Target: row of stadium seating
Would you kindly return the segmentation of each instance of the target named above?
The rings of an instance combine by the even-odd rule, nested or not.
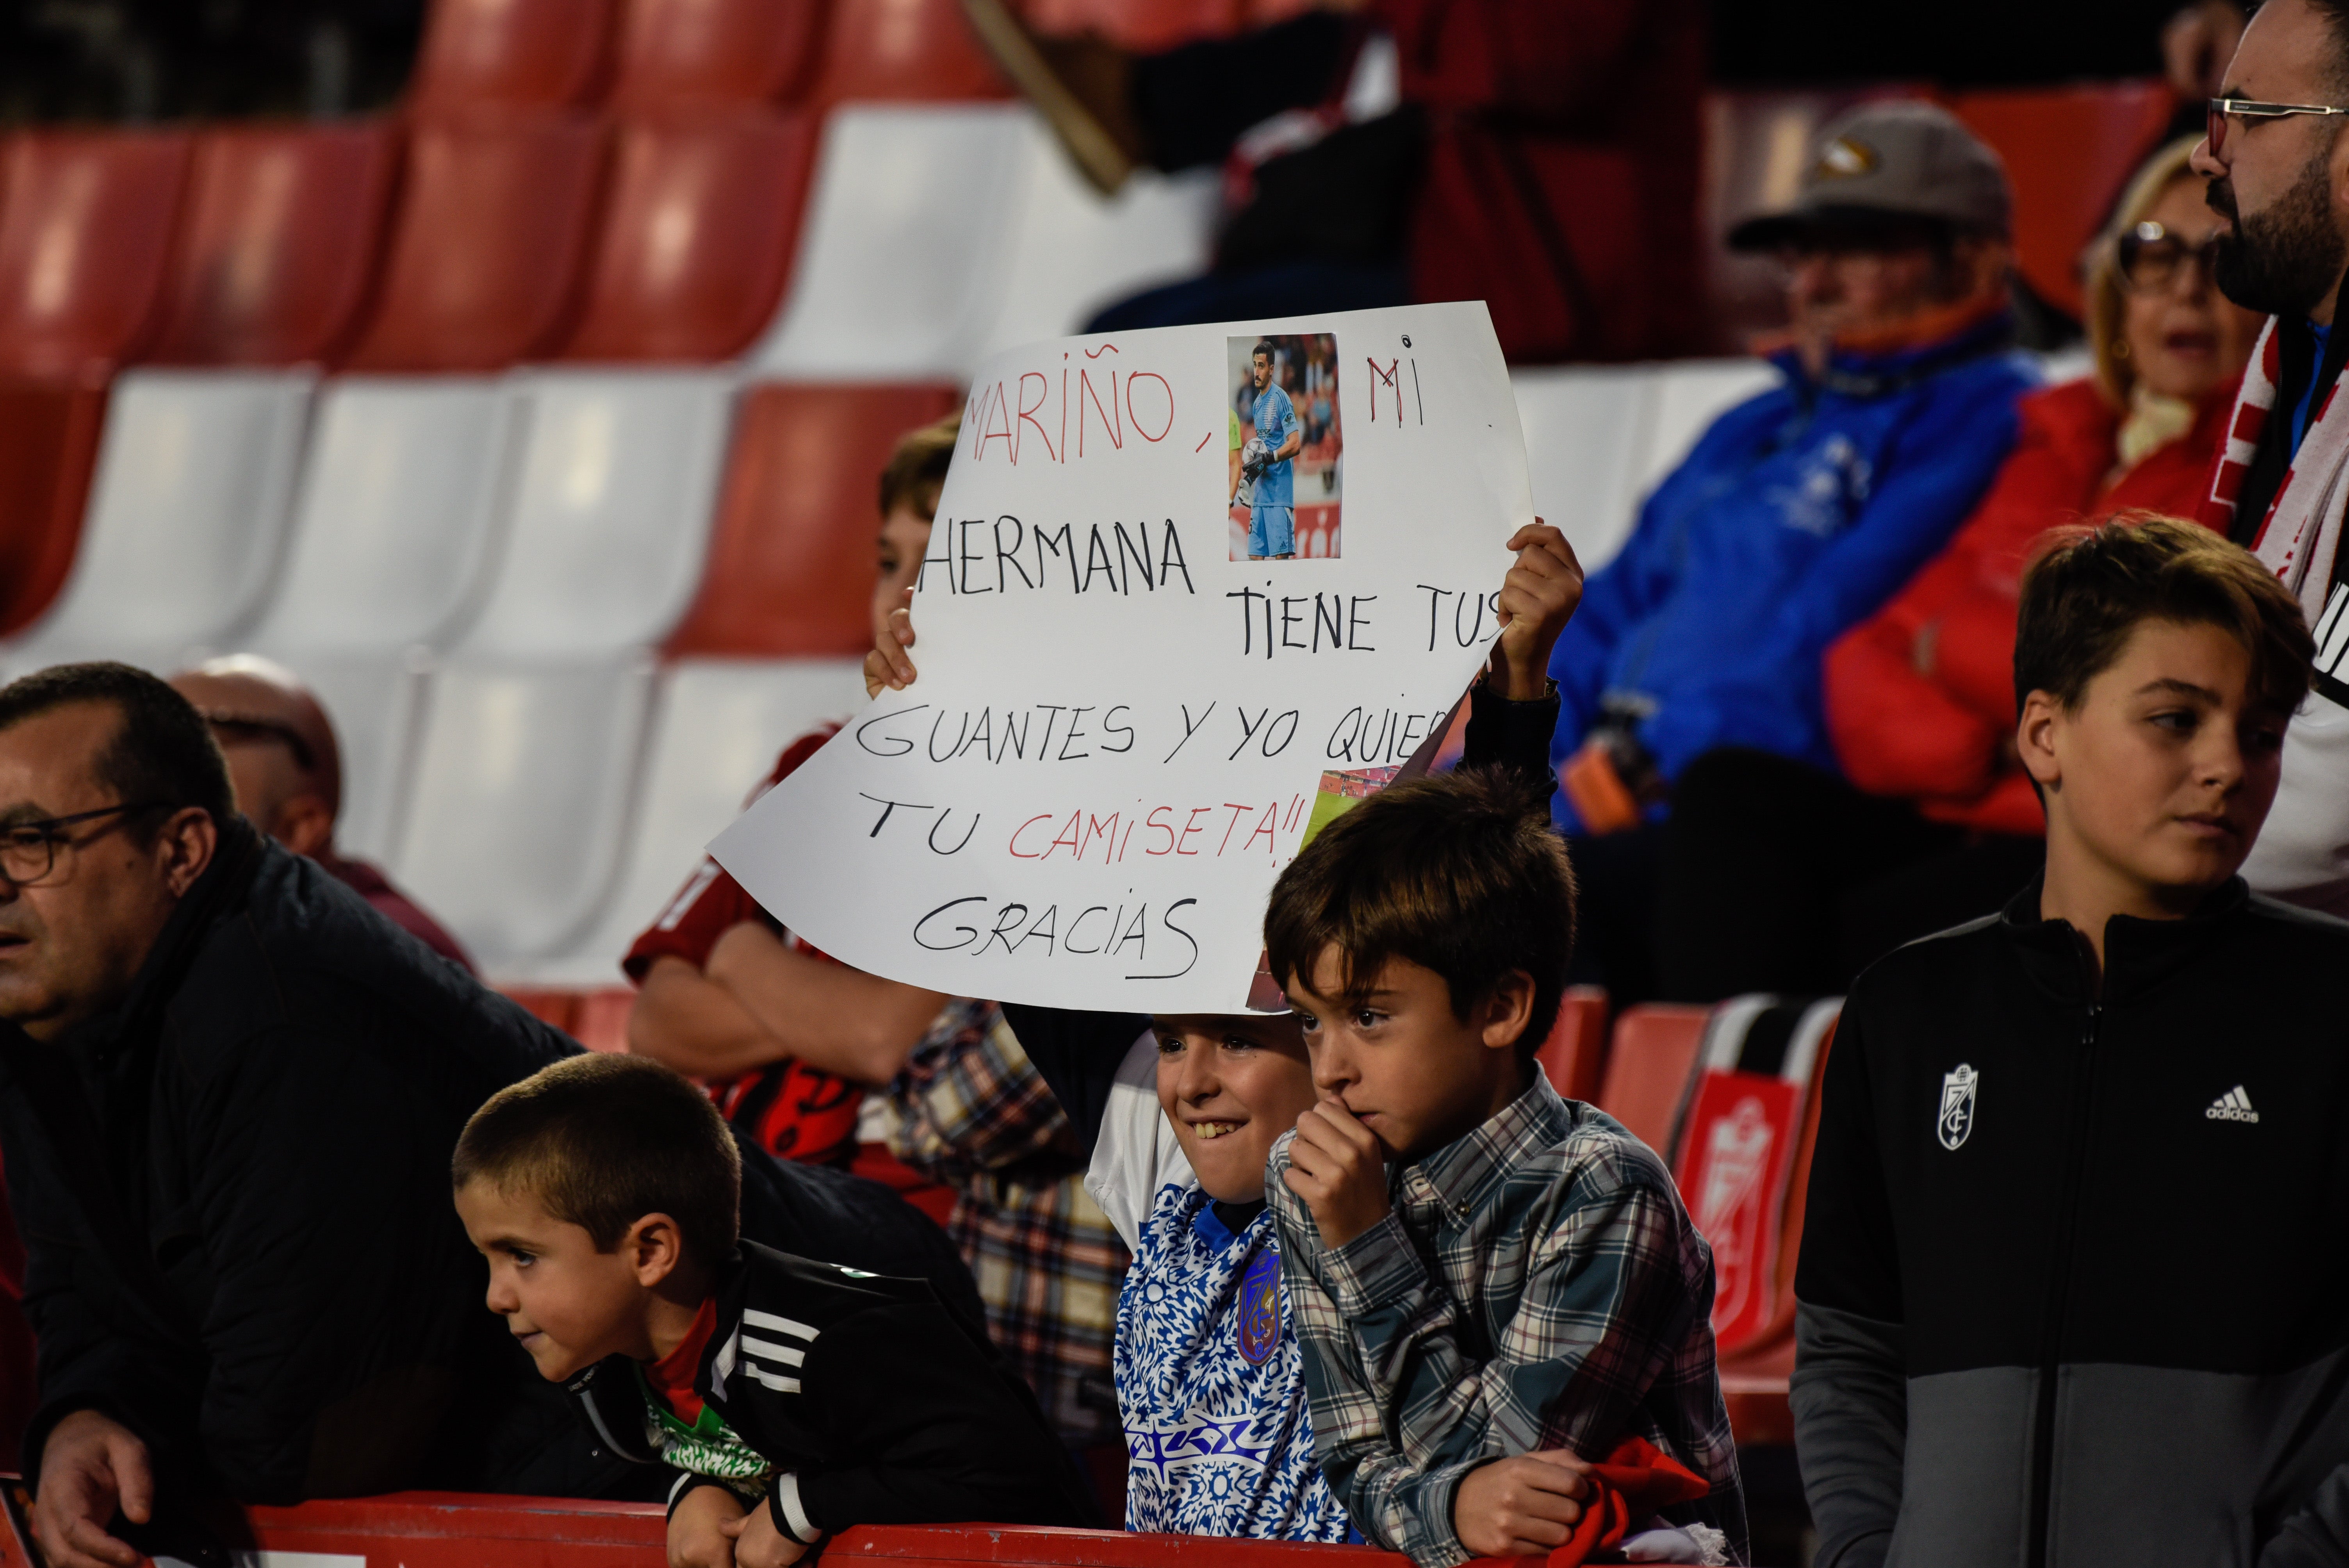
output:
[[[725,102],[839,101],[851,98],[988,97],[1008,92],[999,74],[941,20],[927,0],[901,0],[828,13],[823,0],[437,0],[418,63],[410,98],[426,106],[494,104],[575,108],[604,102],[630,109]],[[1309,0],[1028,0],[1019,7],[1031,26],[1054,36],[1090,33],[1139,52],[1270,25],[1309,8]]]
[[[0,674],[80,657],[118,656],[165,669],[212,652],[249,648],[284,659],[316,685],[338,720],[347,753],[343,848],[388,861],[504,982],[598,985],[792,735],[858,705],[873,547],[872,480],[897,433],[956,407],[952,386],[748,382],[731,369],[604,371],[546,366],[491,377],[315,377],[305,372],[140,370],[117,382],[75,572],[51,612],[0,649]],[[1768,367],[1743,361],[1519,372],[1516,381],[1538,511],[1559,524],[1594,568],[1618,546],[1642,493],[1721,409],[1760,386]]]
[[[857,705],[874,530],[872,480],[895,434],[956,406],[950,386],[744,383],[733,370],[605,371],[542,367],[495,377],[340,377],[321,382],[304,372],[137,370],[117,382],[75,573],[50,613],[0,649],[0,671],[16,673],[69,658],[115,655],[166,669],[209,652],[251,648],[281,658],[316,683],[339,721],[347,752],[344,848],[389,863],[502,980],[598,983],[793,733]],[[1636,494],[1675,460],[1704,422],[1768,372],[1743,362],[1521,375],[1537,502],[1597,563],[1620,536]]]
[[[481,108],[580,108],[606,104],[626,110],[914,98],[948,99],[1008,96],[1009,88],[983,56],[969,45],[952,0],[435,0],[409,88],[409,103],[425,110]]]
[[[841,0],[794,36],[813,55],[808,109],[776,108],[788,69],[703,87],[682,61],[763,58],[741,6],[669,0],[554,7],[585,29],[554,27],[545,0],[440,0],[409,112],[378,125],[119,133],[19,133],[0,149],[0,671],[105,655],[166,666],[206,652],[252,646],[284,657],[321,686],[351,751],[345,847],[388,861],[506,982],[594,984],[794,728],[854,703],[872,522],[869,487],[891,435],[954,405],[952,385],[991,346],[1070,329],[1103,297],[1201,263],[1213,214],[1209,181],[1141,181],[1108,205],[1081,188],[1030,111],[938,62],[978,61],[952,0]],[[1750,362],[1519,373],[1536,500],[1596,566],[1628,530],[1635,500],[1713,414],[1767,375]],[[1797,148],[1828,99],[1782,94],[1764,142]],[[2117,143],[2153,98],[2084,88]],[[587,368],[615,359],[696,362],[691,368]],[[883,93],[963,101],[836,104]]]
[[[1032,115],[1011,104],[958,104],[600,117],[558,110],[429,113],[357,125],[117,132],[22,131],[0,145],[0,376],[86,381],[125,363],[326,365],[372,372],[483,372],[526,361],[747,361],[767,374],[882,379],[964,374],[986,350],[1071,328],[1092,309],[1145,284],[1194,273],[1206,263],[1215,210],[1212,177],[1140,177],[1108,204],[1083,189]],[[2095,177],[2017,182],[2025,270],[2043,294],[2076,308],[2075,249],[2168,104],[2156,89],[2042,97],[2025,130],[2063,107],[2093,113]],[[1747,156],[1755,146],[1799,149],[1831,99],[1793,95],[1717,115],[1718,173],[1742,170],[1750,198],[1800,169]]]
[[[0,376],[74,381],[137,361],[191,366],[323,364],[357,372],[475,373],[531,362],[746,362],[764,372],[876,379],[965,373],[983,351],[1075,328],[1090,310],[1140,286],[1204,266],[1213,214],[1212,180],[1140,178],[1107,204],[1082,188],[1033,115],[1013,103],[843,107],[821,119],[802,110],[623,120],[554,114],[422,119],[319,127],[227,126],[199,131],[26,131],[0,142]]]

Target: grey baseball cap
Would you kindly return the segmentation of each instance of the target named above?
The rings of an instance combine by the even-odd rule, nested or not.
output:
[[[1727,243],[1737,251],[1771,250],[1821,232],[1849,232],[1922,220],[1964,232],[2006,235],[2010,231],[2011,194],[2003,165],[1997,153],[1939,106],[1914,100],[1886,100],[1853,108],[1826,127],[1793,203],[1781,210],[1748,217],[1729,231]]]

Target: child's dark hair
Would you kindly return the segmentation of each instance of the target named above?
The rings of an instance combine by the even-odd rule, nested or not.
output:
[[[2058,529],[2023,575],[2013,673],[2018,712],[2032,691],[2045,691],[2066,711],[2075,710],[2090,682],[2116,661],[2134,629],[2147,621],[2214,625],[2232,635],[2251,655],[2252,686],[2270,710],[2288,715],[2298,707],[2309,690],[2314,646],[2301,604],[2250,552],[2196,524],[2156,514],[2129,513],[2100,525]]]
[[[1346,998],[1359,1001],[1388,958],[1401,957],[1434,971],[1447,982],[1455,1016],[1463,1019],[1513,970],[1529,974],[1535,985],[1531,1020],[1515,1046],[1527,1059],[1547,1037],[1561,1000],[1575,935],[1575,883],[1566,851],[1534,786],[1498,769],[1468,769],[1395,786],[1364,800],[1330,822],[1280,875],[1272,892],[1264,927],[1270,973],[1285,985],[1311,976],[1325,950],[1336,949]]]
[[[472,1115],[459,1139],[452,1162],[452,1184],[458,1191],[479,1180],[503,1192],[530,1195],[556,1219],[585,1229],[599,1250],[609,1252],[639,1218],[658,1212],[674,1218],[688,1254],[713,1266],[732,1253],[739,1235],[740,1156],[730,1130],[708,1096],[673,1071],[642,1057],[587,1053],[559,1061],[497,1092]]]
[[[878,489],[878,513],[885,520],[901,505],[908,506],[926,521],[934,521],[940,493],[958,441],[961,414],[959,410],[933,423],[905,433],[895,444],[881,475]]]

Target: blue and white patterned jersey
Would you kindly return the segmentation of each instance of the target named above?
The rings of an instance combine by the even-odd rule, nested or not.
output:
[[[1114,1350],[1115,1382],[1130,1454],[1126,1527],[1131,1531],[1329,1542],[1347,1541],[1350,1523],[1315,1462],[1300,1350],[1283,1294],[1276,1230],[1268,1209],[1235,1235],[1214,1215],[1207,1194],[1195,1183],[1162,1185],[1145,1220],[1120,1294]]]

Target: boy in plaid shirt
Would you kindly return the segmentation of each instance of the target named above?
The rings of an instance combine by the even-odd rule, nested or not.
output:
[[[1267,1173],[1286,1284],[1303,1347],[1318,1460],[1359,1529],[1425,1568],[1547,1551],[1585,1532],[1587,1515],[1618,1521],[1613,1541],[1636,1561],[1744,1562],[1746,1530],[1737,1463],[1713,1360],[1712,1258],[1658,1157],[1601,1111],[1558,1097],[1531,1058],[1558,1006],[1574,930],[1573,876],[1535,793],[1504,774],[1475,769],[1399,786],[1369,799],[1324,829],[1280,876],[1265,922],[1268,959],[1301,1020],[1319,1100],[1273,1150]]]

